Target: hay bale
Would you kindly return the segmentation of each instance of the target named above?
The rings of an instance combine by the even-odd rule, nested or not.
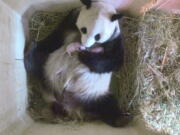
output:
[[[139,65],[136,72],[138,72],[137,76],[139,91],[139,108],[143,118],[146,123],[148,127],[158,131],[162,131],[169,134],[174,135],[179,135],[180,133],[180,71],[180,15],[171,14],[160,11],[155,11],[151,11],[146,13],[142,18],[140,22],[138,31],[139,35],[138,51]]]

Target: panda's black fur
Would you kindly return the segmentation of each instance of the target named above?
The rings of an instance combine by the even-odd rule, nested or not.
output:
[[[118,37],[110,41],[108,41],[100,45],[104,48],[104,53],[94,53],[87,51],[83,51],[79,53],[79,60],[84,64],[89,67],[89,69],[93,72],[99,73],[103,73],[115,71],[118,71],[120,67],[123,63],[123,57],[124,53],[123,48],[121,36],[119,35]]]
[[[69,14],[64,20],[48,37],[41,41],[36,42],[34,41],[28,42],[27,45],[32,47],[25,50],[25,56],[24,61],[26,70],[28,74],[32,74],[38,78],[43,81],[46,86],[50,88],[44,80],[47,80],[44,73],[44,67],[47,60],[50,54],[56,50],[60,48],[65,44],[65,40],[67,36],[67,33],[76,32],[78,36],[76,37],[76,41],[80,41],[80,34],[75,24],[77,18],[79,13],[79,9],[73,9]],[[79,61],[89,68],[90,72],[99,73],[97,74],[102,74],[119,70],[123,63],[124,49],[123,47],[121,35],[100,45],[104,48],[104,53],[94,53],[87,51],[83,51],[79,52],[78,57]],[[96,116],[99,119],[103,121],[112,126],[123,126],[127,124],[131,120],[131,116],[126,115],[120,109],[117,101],[111,93],[105,95],[95,99],[89,100],[84,100],[76,98],[77,97],[73,98],[73,103],[75,99],[75,101],[83,110],[83,112]],[[54,91],[54,95],[58,102],[53,105],[54,111],[63,110],[63,105],[60,103],[62,99],[58,99],[58,94]],[[70,96],[65,96],[63,97],[67,98]]]

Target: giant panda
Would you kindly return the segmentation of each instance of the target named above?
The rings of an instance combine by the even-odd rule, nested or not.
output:
[[[100,120],[114,127],[125,126],[132,118],[132,116],[128,115],[121,110],[109,87],[111,81],[112,73],[119,70],[123,63],[124,51],[122,40],[121,32],[118,20],[123,16],[117,13],[114,7],[102,1],[80,0],[83,4],[82,8],[73,9],[60,25],[45,39],[37,42],[34,41],[29,43],[32,47],[25,53],[25,67],[28,73],[31,73],[38,77],[50,91],[46,96],[50,96],[52,98],[47,98],[52,104],[53,111],[59,115],[65,115],[72,118],[90,119],[93,118]]]

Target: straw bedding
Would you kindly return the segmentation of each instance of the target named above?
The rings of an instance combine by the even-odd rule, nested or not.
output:
[[[145,14],[145,16],[141,18],[138,30],[139,31],[138,54],[138,60],[137,74],[139,97],[139,109],[148,127],[152,128],[158,131],[163,131],[172,135],[179,135],[180,133],[180,71],[180,15],[178,15],[156,11],[152,11]]]

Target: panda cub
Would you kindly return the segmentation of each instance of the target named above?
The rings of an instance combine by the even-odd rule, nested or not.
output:
[[[124,51],[122,43],[120,27],[118,21],[122,16],[121,14],[117,14],[115,9],[107,3],[99,1],[81,0],[84,5],[81,9],[74,9],[69,14],[54,32],[42,41],[37,42],[33,42],[34,46],[25,56],[25,65],[27,72],[32,72],[42,80],[45,80],[44,84],[51,89],[53,97],[52,102],[55,103],[55,110],[68,116],[73,117],[86,119],[88,117],[97,118],[112,126],[125,126],[131,118],[120,110],[118,103],[109,89],[112,73],[119,70],[123,62]]]

